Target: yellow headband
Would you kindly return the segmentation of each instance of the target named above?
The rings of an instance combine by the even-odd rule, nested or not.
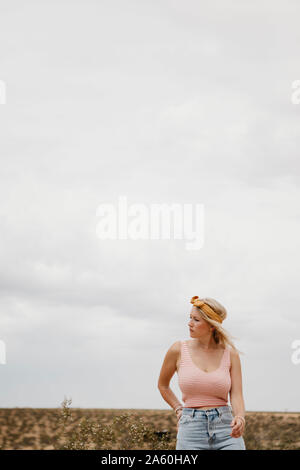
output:
[[[203,301],[200,300],[198,296],[193,296],[190,302],[191,303],[195,306],[201,308],[201,310],[205,312],[211,319],[216,321],[220,323],[223,321],[215,311]]]

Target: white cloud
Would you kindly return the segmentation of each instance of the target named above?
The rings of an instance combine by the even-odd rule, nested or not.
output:
[[[3,366],[2,406],[58,406],[65,394],[74,396],[73,406],[168,408],[155,388],[165,352],[175,340],[186,338],[190,296],[199,295],[214,297],[227,307],[228,318],[223,326],[237,338],[237,346],[244,351],[246,409],[299,410],[296,384],[299,376],[297,367],[290,363],[290,343],[300,335],[298,315],[299,217],[299,108],[290,102],[291,83],[298,78],[299,6],[296,2],[251,2],[241,5],[228,0],[221,2],[131,2],[132,8],[120,1],[112,7],[110,2],[68,3],[4,3],[0,42],[3,76],[9,95],[7,105],[0,108],[1,145],[0,274],[1,335],[7,346],[7,364]],[[198,253],[185,251],[185,241],[136,241],[100,242],[96,235],[96,209],[101,202],[118,202],[119,194],[126,194],[129,203],[203,203],[205,207],[205,245]],[[277,378],[284,370],[284,381]],[[257,394],[258,377],[261,393]]]

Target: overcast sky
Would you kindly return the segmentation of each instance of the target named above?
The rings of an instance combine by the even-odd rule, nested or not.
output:
[[[299,1],[159,0],[31,1],[1,0],[0,29],[0,79],[6,84],[6,103],[0,106],[1,201],[0,214],[0,338],[6,344],[6,364],[0,365],[1,388],[0,407],[59,407],[65,396],[71,398],[73,407],[171,409],[158,392],[157,383],[165,353],[176,340],[189,339],[188,322],[191,296],[213,297],[225,306],[229,314],[223,325],[242,352],[243,389],[246,411],[299,411],[300,364],[292,363],[292,342],[300,337],[299,301],[300,227],[300,105],[291,103],[292,83],[300,78],[299,45]],[[117,206],[120,195],[126,195],[129,204],[203,204],[205,211],[205,241],[201,250],[186,250],[185,240],[100,240],[97,234],[97,208],[105,202]],[[169,384],[181,401],[176,373]]]

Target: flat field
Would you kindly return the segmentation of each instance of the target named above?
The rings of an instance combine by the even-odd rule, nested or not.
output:
[[[159,449],[171,450],[176,448],[176,414],[171,410],[111,409],[93,409],[69,408],[72,415],[72,420],[65,421],[63,437],[58,440],[58,434],[63,428],[62,421],[58,421],[62,415],[62,408],[7,408],[0,408],[0,450],[24,449],[47,450],[53,450],[61,448],[72,449]],[[300,450],[300,413],[268,412],[246,412],[246,427],[243,435],[247,450],[286,449],[295,449]]]

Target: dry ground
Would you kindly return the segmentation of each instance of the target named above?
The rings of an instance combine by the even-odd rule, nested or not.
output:
[[[55,437],[59,429],[58,418],[61,414],[61,409],[11,408],[7,409],[3,408],[0,411],[0,450],[23,449],[31,449],[50,450],[54,449]],[[246,428],[243,435],[247,449],[295,449],[300,450],[300,413],[260,412],[246,412]],[[168,431],[168,449],[175,449],[176,443],[176,416],[172,410],[165,410],[85,409],[70,408],[74,420],[72,426],[68,429],[73,429],[73,426],[77,426],[81,418],[86,417],[95,423],[110,424],[114,417],[127,413],[143,419],[144,423],[153,425],[155,431]],[[140,448],[147,448],[147,442]],[[124,447],[111,447],[111,449],[119,448],[124,449]]]

